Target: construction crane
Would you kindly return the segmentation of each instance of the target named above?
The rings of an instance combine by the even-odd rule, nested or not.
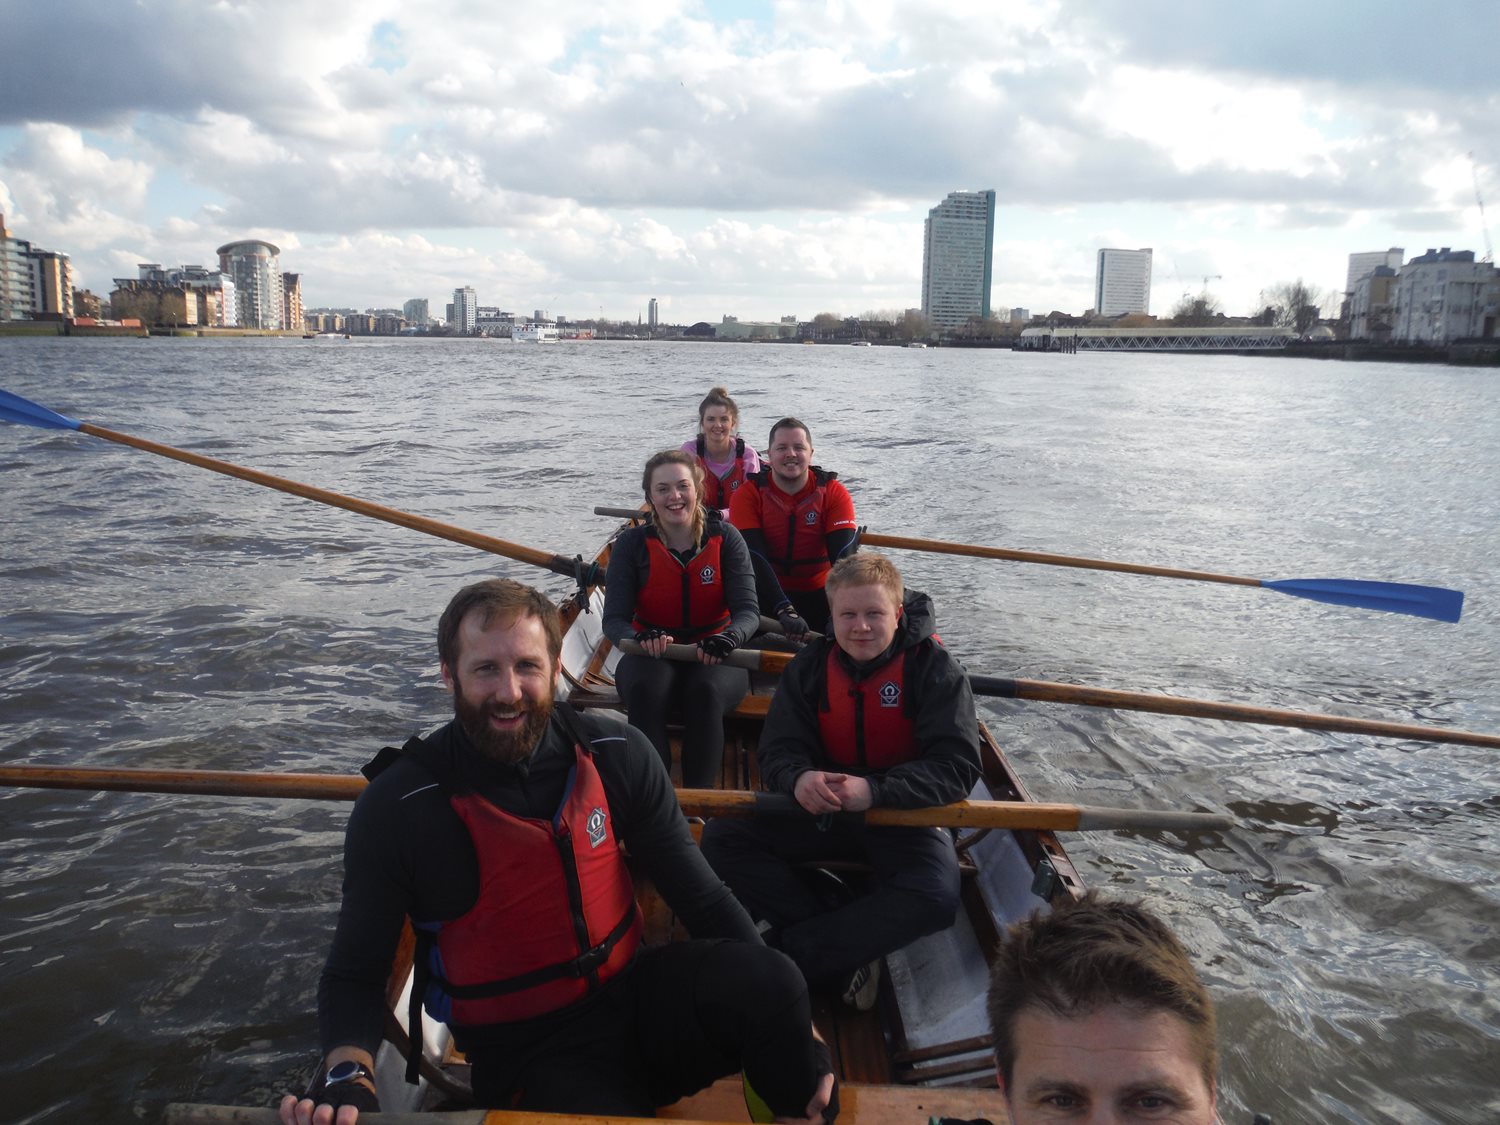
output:
[[[1485,246],[1485,254],[1482,261],[1488,263],[1493,261],[1493,250],[1485,213],[1484,205],[1480,189],[1477,171],[1477,163],[1474,158],[1474,154],[1470,151],[1469,156],[1471,163],[1471,173],[1473,178],[1474,192],[1479,213],[1480,224]]]

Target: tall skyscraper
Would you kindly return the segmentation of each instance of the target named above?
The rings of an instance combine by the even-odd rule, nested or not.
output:
[[[1102,248],[1097,253],[1095,293],[1093,306],[1098,315],[1106,317],[1137,313],[1149,313],[1151,278],[1152,250],[1147,248],[1133,250],[1109,248]]]
[[[28,241],[14,237],[4,224],[4,216],[0,214],[0,321],[29,320],[36,306],[30,256],[32,248]]]
[[[477,310],[477,297],[474,289],[468,286],[454,289],[450,330],[465,335],[471,334],[476,330]]]
[[[652,297],[649,301],[648,306],[648,326],[654,332],[658,325],[658,319],[659,311],[657,298]]]
[[[283,276],[279,268],[279,248],[262,240],[245,240],[226,244],[217,249],[221,272],[229,276],[235,291],[238,326],[263,329],[279,329],[284,327],[282,320],[284,299]]]
[[[1352,293],[1361,278],[1373,272],[1377,267],[1384,266],[1399,272],[1403,265],[1404,248],[1392,247],[1385,251],[1353,253],[1349,255],[1345,290],[1345,294]]]
[[[922,312],[934,327],[961,327],[972,317],[989,317],[996,194],[993,190],[974,192],[952,192],[929,212],[925,225],[922,295]]]

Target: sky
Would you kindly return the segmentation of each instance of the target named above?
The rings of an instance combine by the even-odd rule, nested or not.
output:
[[[1231,316],[1258,310],[1261,291],[1294,279],[1340,294],[1350,252],[1448,247],[1486,253],[1480,196],[1500,224],[1500,4],[1493,0],[1189,3],[1170,0],[865,0],[830,3],[662,0],[555,0],[544,7],[445,2],[226,0],[0,0],[0,212],[16,237],[71,255],[78,285],[104,295],[143,262],[214,265],[219,244],[253,236],[278,245],[282,269],[300,274],[307,307],[382,308],[425,296],[438,317],[457,286],[473,286],[480,304],[580,318],[636,319],[654,296],[667,324],[904,309],[920,305],[923,219],[950,190],[997,191],[992,307],[1080,312],[1091,306],[1097,248],[1153,248],[1152,312],[1164,315],[1186,294],[1208,293]]]

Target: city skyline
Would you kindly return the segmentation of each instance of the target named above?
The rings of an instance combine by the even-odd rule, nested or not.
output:
[[[805,7],[788,4],[574,5],[520,37],[509,17],[460,5],[332,4],[316,31],[288,33],[301,9],[275,2],[189,9],[155,0],[125,10],[64,0],[59,10],[18,6],[7,16],[8,64],[0,74],[0,213],[32,243],[70,254],[78,285],[99,292],[143,262],[199,262],[228,240],[265,239],[302,273],[307,306],[397,307],[416,296],[440,306],[456,287],[471,286],[501,307],[546,307],[576,318],[636,319],[656,296],[662,323],[859,313],[920,305],[923,220],[933,201],[959,190],[997,190],[992,307],[1089,308],[1099,247],[1154,247],[1151,308],[1162,313],[1211,276],[1210,290],[1228,314],[1251,313],[1262,289],[1300,277],[1316,288],[1342,292],[1349,254],[1391,246],[1487,248],[1475,191],[1500,195],[1500,161],[1493,126],[1500,85],[1487,53],[1500,23],[1494,3],[1448,3],[1435,12],[1374,0],[1353,25],[1345,14],[1262,0],[1237,7],[1234,36],[1217,13],[1149,0],[1106,10],[1046,3]]]

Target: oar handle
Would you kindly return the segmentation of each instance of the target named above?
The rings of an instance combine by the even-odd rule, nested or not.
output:
[[[364,777],[297,773],[244,773],[232,771],[124,769],[11,765],[0,766],[0,785],[52,789],[353,801],[368,785]],[[938,808],[905,810],[873,809],[864,814],[869,823],[961,827],[1022,828],[1058,831],[1125,828],[1199,831],[1230,827],[1233,821],[1208,814],[1154,812],[1147,810],[1103,809],[1024,802],[964,802]],[[677,794],[685,814],[696,816],[759,815],[808,816],[789,795],[737,791],[683,789]]]
[[[1233,818],[1221,814],[1160,810],[1097,807],[1026,801],[965,801],[942,806],[906,809],[874,808],[861,813],[837,814],[862,817],[866,824],[887,826],[978,828],[1053,831],[1104,831],[1117,830],[1194,832],[1224,830],[1236,826]],[[742,816],[808,818],[813,817],[788,794],[702,789],[679,789],[678,802],[689,816]]]
[[[761,649],[740,648],[731,651],[721,662],[736,667],[775,674],[783,670],[794,654]],[[697,645],[673,643],[667,645],[662,658],[680,662],[697,662]],[[643,656],[649,655],[641,645],[632,639],[624,639],[616,646],[624,653]]]

